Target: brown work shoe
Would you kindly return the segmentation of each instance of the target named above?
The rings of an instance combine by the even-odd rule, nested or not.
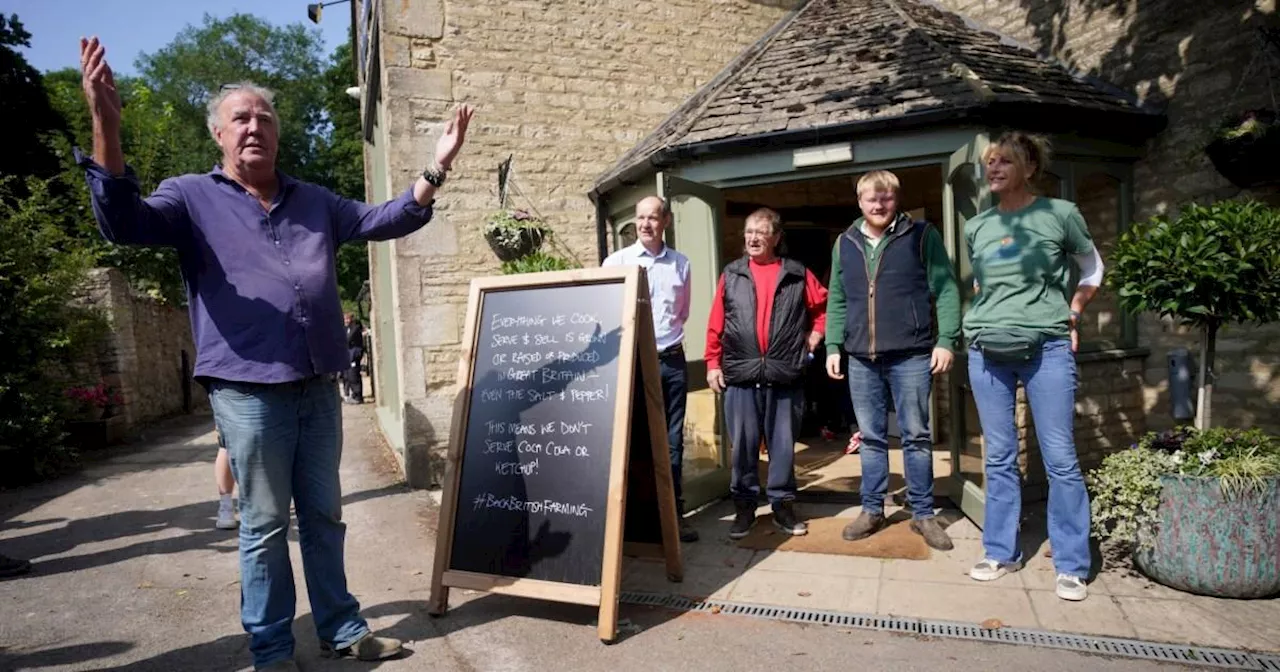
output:
[[[847,541],[854,541],[868,537],[884,527],[886,523],[886,519],[882,513],[874,514],[863,511],[859,517],[845,527],[842,531],[842,538]]]
[[[323,657],[332,658],[352,657],[362,661],[376,661],[394,657],[403,651],[402,642],[398,639],[374,636],[371,631],[351,645],[340,649],[335,649],[325,643],[321,644]]]
[[[928,546],[935,549],[945,551],[952,550],[954,545],[951,539],[934,516],[925,518],[913,519],[910,524],[910,529],[923,537]]]

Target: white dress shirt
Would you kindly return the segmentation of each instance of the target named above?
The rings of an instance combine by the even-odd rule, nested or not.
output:
[[[604,261],[602,266],[636,264],[646,269],[657,347],[659,353],[683,342],[684,325],[689,316],[690,300],[690,262],[686,256],[665,245],[656,256],[649,251],[638,241],[634,244],[611,253]]]

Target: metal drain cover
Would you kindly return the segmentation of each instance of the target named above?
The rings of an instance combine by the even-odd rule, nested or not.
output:
[[[782,621],[885,631],[925,636],[973,640],[1069,650],[1086,653],[1241,670],[1258,670],[1280,672],[1280,656],[1256,654],[1245,651],[1168,644],[1120,638],[1098,637],[1031,629],[1005,627],[990,629],[967,623],[928,620],[744,603],[716,599],[696,600],[681,596],[654,593],[622,592],[620,600],[628,604],[666,608],[681,611],[706,612]]]

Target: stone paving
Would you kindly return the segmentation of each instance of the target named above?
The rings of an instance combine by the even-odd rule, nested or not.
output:
[[[968,568],[982,558],[981,531],[956,510],[942,510],[956,547],[950,552],[931,551],[931,558],[923,561],[897,560],[740,548],[726,536],[733,513],[730,502],[719,502],[694,515],[691,521],[703,537],[699,542],[684,545],[685,579],[679,584],[667,582],[661,561],[628,558],[624,571],[623,590],[680,594],[689,597],[712,597],[739,602],[975,623],[997,619],[1007,626],[1272,653],[1280,652],[1280,599],[1232,600],[1196,596],[1169,589],[1126,571],[1108,569],[1089,584],[1090,598],[1078,604],[1061,600],[1052,592],[1055,576],[1046,540],[1037,544],[1024,570],[982,585],[967,577]],[[796,507],[801,517],[857,517],[861,507],[833,504],[802,504]],[[1031,515],[1025,527],[1026,540],[1044,539],[1043,526]]]

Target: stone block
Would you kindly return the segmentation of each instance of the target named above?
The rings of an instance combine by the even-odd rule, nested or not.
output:
[[[400,97],[453,101],[452,71],[444,69],[427,69],[396,67],[385,68],[387,98]]]
[[[413,37],[432,38],[441,38],[444,34],[445,13],[443,0],[402,0],[398,2],[382,2],[383,18],[386,32]]]
[[[386,33],[380,35],[381,57],[384,66],[406,68],[412,66],[411,41],[408,37]]]
[[[451,304],[433,304],[420,306],[417,310],[409,310],[402,306],[401,310],[405,320],[403,348],[415,346],[424,347],[447,345],[456,345],[460,343],[460,322],[457,308]]]

